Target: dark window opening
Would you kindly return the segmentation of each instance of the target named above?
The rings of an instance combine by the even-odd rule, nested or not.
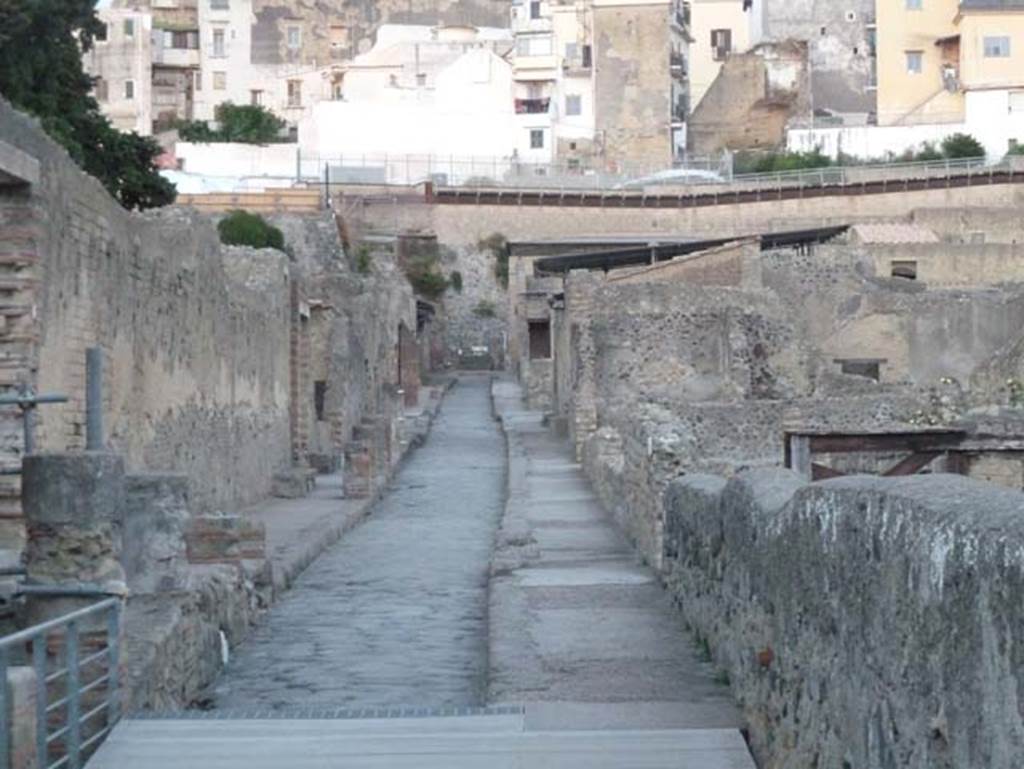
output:
[[[835,362],[839,364],[842,374],[859,376],[871,379],[875,381],[880,381],[880,367],[884,360],[882,359],[836,359]]]
[[[591,65],[591,45],[585,43],[582,47],[582,68],[589,68]]]
[[[897,260],[891,262],[891,276],[912,280],[917,280],[917,261],[909,260],[901,261]]]
[[[320,380],[314,381],[314,404],[316,420],[320,422],[325,421],[325,400],[327,385],[326,381]]]
[[[550,321],[546,320],[536,320],[528,322],[529,336],[529,355],[530,359],[551,359]]]
[[[715,29],[711,31],[711,46],[713,54],[713,60],[720,61],[726,59],[731,51],[731,29]]]
[[[531,149],[538,149],[544,147],[544,133],[543,129],[531,129],[529,134],[530,138],[530,145]]]
[[[537,19],[541,18],[541,2],[538,0],[533,0],[530,4],[530,19]]]

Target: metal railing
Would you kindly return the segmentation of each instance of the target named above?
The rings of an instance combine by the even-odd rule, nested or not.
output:
[[[120,719],[119,642],[121,598],[108,598],[85,608],[0,638],[0,769],[10,769],[12,723],[6,674],[11,666],[30,664],[35,674],[35,765],[40,769],[81,769],[85,759]]]
[[[419,154],[356,153],[335,156],[300,153],[297,162],[297,174],[300,179],[310,182],[329,180],[333,184],[412,185],[430,181],[437,186],[566,189],[606,189],[666,170],[665,163],[602,162],[600,167],[588,166],[586,160],[567,160],[551,162],[534,162],[515,156],[492,157]],[[688,157],[676,167],[712,173],[720,181],[731,177],[732,159],[728,153],[710,157]]]

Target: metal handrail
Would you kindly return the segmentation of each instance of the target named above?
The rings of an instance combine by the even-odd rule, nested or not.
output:
[[[120,619],[122,604],[121,598],[107,598],[84,608],[0,638],[0,769],[10,769],[11,731],[7,686],[7,672],[15,655],[24,654],[27,646],[35,676],[36,764],[40,769],[81,769],[86,753],[108,733],[120,718]],[[105,616],[106,643],[100,650],[83,657],[80,652],[80,631],[86,621],[101,619]],[[64,635],[64,659],[55,659],[56,670],[48,670],[48,637],[57,631]],[[105,711],[103,727],[90,732],[83,741],[83,726]],[[88,710],[82,715],[82,695],[91,694]],[[93,668],[95,673],[84,676],[85,668]],[[56,683],[65,678],[62,692]],[[54,689],[54,700],[50,700],[50,688]],[[104,658],[107,666],[97,666]]]

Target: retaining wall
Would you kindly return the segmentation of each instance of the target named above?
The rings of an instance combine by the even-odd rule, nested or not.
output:
[[[789,470],[765,469],[744,472],[729,481],[710,475],[689,475],[670,484],[665,499],[664,575],[684,615],[725,671],[748,720],[752,747],[763,769],[810,767],[937,769],[960,767],[1016,767],[1024,763],[1024,726],[1020,706],[1024,652],[1024,495],[957,476],[850,477],[806,485]]]

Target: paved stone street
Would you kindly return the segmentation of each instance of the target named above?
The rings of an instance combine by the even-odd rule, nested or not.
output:
[[[486,684],[486,599],[488,563],[505,492],[504,443],[491,414],[488,376],[468,375],[449,393],[425,445],[413,453],[371,515],[313,563],[244,644],[240,645],[216,688],[217,709],[290,708],[315,705],[343,707],[408,706],[427,707],[480,705]]]

